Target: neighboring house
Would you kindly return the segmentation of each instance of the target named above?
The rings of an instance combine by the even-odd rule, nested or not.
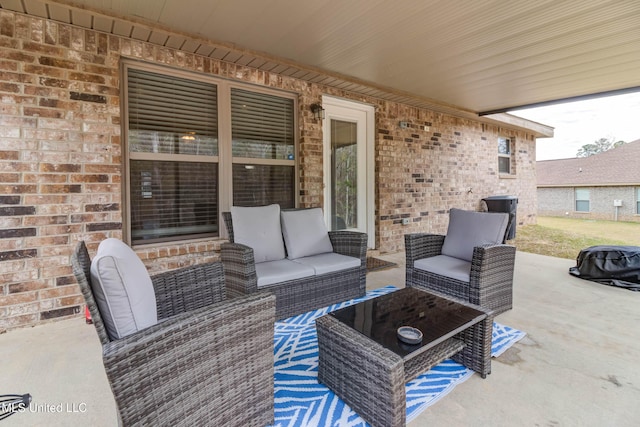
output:
[[[195,46],[199,54],[42,18],[1,10],[0,62],[0,330],[81,314],[84,302],[70,267],[70,255],[79,240],[85,240],[93,256],[100,241],[111,236],[129,242],[152,272],[218,259],[226,233],[219,214],[233,206],[278,203],[283,207],[323,207],[330,227],[367,231],[370,248],[390,252],[404,250],[404,234],[414,232],[446,232],[449,208],[482,209],[482,197],[510,194],[519,198],[517,217],[520,225],[536,222],[535,153],[536,137],[552,135],[550,128],[522,120],[502,122],[446,107],[429,109],[403,103],[378,88],[352,84],[318,72],[314,83],[299,79],[288,64],[226,46],[212,45],[161,29],[160,33],[183,40],[178,46]],[[326,118],[314,117],[313,104],[323,105]]]
[[[577,218],[583,218],[640,222],[640,139],[599,154],[583,158],[577,158],[541,161],[536,162],[537,176],[538,216],[565,216]]]

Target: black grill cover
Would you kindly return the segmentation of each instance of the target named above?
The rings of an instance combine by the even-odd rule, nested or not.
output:
[[[594,246],[581,250],[577,258],[577,266],[569,269],[569,273],[580,278],[597,282],[603,284],[625,288],[636,291],[640,291],[640,247],[636,246]]]

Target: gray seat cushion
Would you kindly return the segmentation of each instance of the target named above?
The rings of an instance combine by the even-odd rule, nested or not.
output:
[[[434,257],[424,258],[414,262],[414,268],[430,272],[438,275],[452,278],[464,282],[470,282],[470,276],[471,262],[445,255],[439,255]]]
[[[117,239],[110,238],[101,242],[96,255],[91,264],[91,280],[92,290],[105,325],[107,332],[112,339],[119,339],[157,323],[157,311],[155,293],[151,279],[145,266],[135,252],[123,242]]]
[[[254,259],[256,263],[285,259],[285,252],[281,229],[280,216],[280,205],[274,204],[268,206],[252,207],[231,207],[231,213],[233,226],[234,242],[246,245],[252,248],[254,252]]]
[[[469,211],[451,208],[448,229],[441,252],[442,254],[468,261],[472,261],[474,247],[486,245],[501,244],[504,238],[508,222],[509,216],[507,213],[494,213]]]
[[[351,268],[358,268],[361,264],[361,260],[357,258],[338,254],[332,252],[322,254],[314,255],[293,260],[295,262],[313,268],[316,275],[326,274]]]
[[[287,256],[290,260],[324,253],[333,252],[333,247],[329,238],[328,232],[321,208],[312,208],[299,210],[285,211],[281,212],[282,231],[287,251]]]
[[[300,279],[306,277],[313,276],[315,272],[313,268],[287,259],[283,259],[281,260],[271,261],[255,264],[257,279],[257,286],[261,287],[290,280]]]

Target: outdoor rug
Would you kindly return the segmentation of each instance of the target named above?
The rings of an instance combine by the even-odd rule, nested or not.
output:
[[[314,320],[330,311],[397,290],[393,285],[367,292],[366,296],[286,319],[275,323],[275,426],[287,427],[334,426],[364,427],[368,425],[329,389],[317,381],[318,355],[317,337]],[[469,378],[474,372],[460,364],[448,359],[406,385],[407,401],[407,422],[412,420],[425,409],[447,394],[457,385]],[[492,356],[497,357],[519,340],[524,337],[525,333],[494,322],[492,342]]]

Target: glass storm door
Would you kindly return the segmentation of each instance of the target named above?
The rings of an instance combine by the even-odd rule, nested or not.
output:
[[[373,179],[368,175],[372,173],[368,159],[368,118],[369,111],[362,110],[368,106],[325,97],[323,103],[326,117],[323,124],[324,142],[324,168],[325,204],[324,209],[326,222],[330,230],[352,230],[370,233],[370,247],[373,247],[373,229],[372,225],[373,201],[370,195],[373,191]]]

